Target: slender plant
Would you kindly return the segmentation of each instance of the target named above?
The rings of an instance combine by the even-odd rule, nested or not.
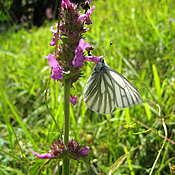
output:
[[[87,32],[88,30],[87,26],[92,24],[92,21],[90,20],[90,16],[95,8],[93,5],[90,9],[89,0],[80,5],[85,10],[85,14],[81,14],[78,8],[79,4],[72,3],[68,0],[63,0],[59,2],[59,8],[58,23],[56,23],[56,29],[52,26],[50,29],[54,35],[50,45],[55,47],[55,51],[44,58],[48,59],[51,70],[51,78],[55,81],[59,81],[63,84],[64,88],[64,131],[63,136],[64,140],[60,140],[54,141],[50,147],[49,153],[41,154],[30,149],[32,153],[36,155],[40,159],[63,159],[63,174],[68,175],[70,172],[70,159],[79,160],[77,161],[84,160],[87,164],[87,169],[88,173],[97,173],[93,166],[89,164],[89,160],[87,156],[89,151],[90,147],[83,147],[79,145],[78,141],[73,139],[69,140],[69,131],[70,127],[69,112],[69,105],[70,101],[75,106],[77,102],[77,96],[73,96],[70,92],[70,90],[75,82],[82,76],[82,68],[85,61],[89,61],[97,63],[101,57],[91,56],[89,55],[91,50],[94,50],[89,44],[85,42],[83,34]],[[60,40],[62,44],[58,45],[58,40]],[[56,121],[52,115],[52,117],[56,124]]]

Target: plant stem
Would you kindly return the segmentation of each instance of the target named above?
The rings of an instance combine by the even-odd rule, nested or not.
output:
[[[67,146],[69,139],[69,124],[70,126],[69,121],[69,105],[70,101],[69,103],[70,97],[70,79],[65,79],[64,84],[64,145]],[[69,159],[68,157],[64,157],[63,160],[63,174],[65,175],[69,175]]]

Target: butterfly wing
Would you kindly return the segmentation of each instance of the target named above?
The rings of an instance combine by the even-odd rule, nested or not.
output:
[[[125,78],[123,76],[113,69],[107,66],[106,66],[104,70],[99,72],[95,71],[92,74],[89,78],[86,84],[84,91],[84,100],[88,107],[92,109],[92,110],[101,114],[108,114],[112,112],[115,107],[124,108],[134,106],[142,103],[142,98],[140,94],[136,88]]]
[[[107,67],[107,70],[109,77],[113,83],[113,87],[115,92],[115,97],[116,107],[121,108],[125,108],[130,107],[141,104],[143,101],[143,100],[139,92],[128,80],[115,70],[109,67]]]
[[[113,84],[112,80],[108,77],[107,71],[101,72],[97,72],[95,70],[89,78],[84,89],[84,100],[88,107],[94,111],[99,113],[102,114],[109,114],[115,107],[116,106],[114,93]]]

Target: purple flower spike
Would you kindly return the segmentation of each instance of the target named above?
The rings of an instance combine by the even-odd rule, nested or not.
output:
[[[55,61],[54,55],[50,54],[49,53],[48,57],[43,57],[47,59],[48,59],[49,63],[49,64],[52,68],[52,73],[51,77],[54,81],[57,80],[57,81],[63,78],[63,77],[62,73],[66,73],[62,70],[61,69],[61,68],[56,60]]]
[[[83,53],[85,49],[90,47],[91,46],[87,43],[86,43],[84,39],[81,39],[79,42],[79,44],[77,48],[75,50],[75,56],[73,61],[73,65],[76,67],[80,67],[80,69],[83,65],[84,58]]]
[[[30,151],[34,154],[40,159],[53,159],[53,157],[50,153],[46,154],[48,153],[40,154],[38,152],[34,152],[31,148]]]
[[[93,7],[87,11],[86,14],[80,15],[78,18],[79,22],[80,20],[84,20],[85,24],[90,25],[92,24],[92,22],[89,17],[92,13],[95,8],[95,6],[91,6]]]
[[[61,0],[61,10],[59,26],[58,27],[58,23],[55,23],[55,26],[50,27],[50,31],[53,33],[53,37],[50,43],[51,46],[55,46],[57,41],[57,36],[60,41],[56,51],[56,55],[50,54],[44,58],[48,59],[49,63],[52,68],[52,73],[51,77],[55,82],[55,80],[63,82],[63,76],[66,76],[66,78],[70,78],[71,82],[71,88],[75,82],[82,76],[82,70],[80,69],[84,65],[85,57],[84,51],[86,50],[89,56],[90,55],[90,51],[94,49],[83,39],[83,34],[89,30],[87,25],[93,24],[92,23],[90,16],[95,8],[95,6],[90,7],[89,3],[92,0],[87,0],[79,5],[86,11],[82,14],[78,7],[80,6],[76,3],[71,2],[71,0]],[[47,17],[49,18],[53,17],[52,10],[53,9],[47,8],[46,13]],[[86,58],[87,61],[98,62],[98,57],[92,57],[90,58]],[[72,104],[76,104],[77,100],[77,97],[73,97],[70,100]],[[70,72],[68,74],[64,75],[66,72]]]
[[[90,147],[85,147],[81,149],[81,151],[80,155],[83,156],[87,156],[88,154],[88,150],[89,152]]]
[[[71,95],[70,97],[70,101],[74,106],[77,102],[77,96],[72,97]]]
[[[102,56],[98,57],[94,56],[86,56],[84,57],[86,62],[87,61],[95,62],[95,63],[99,62],[100,59],[104,57]]]

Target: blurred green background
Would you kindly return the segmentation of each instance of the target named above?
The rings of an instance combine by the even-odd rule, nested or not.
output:
[[[78,97],[78,102],[74,107],[71,103],[70,113],[71,121],[70,137],[78,140],[81,144],[91,147],[90,154],[90,160],[101,175],[110,173],[117,175],[122,174],[140,175],[149,174],[157,157],[157,160],[152,174],[163,175],[173,174],[172,168],[175,163],[175,60],[175,0],[156,0],[152,1],[144,0],[126,0],[122,1],[118,0],[97,0],[92,2],[96,7],[91,17],[93,23],[85,36],[87,40],[94,48],[93,55],[99,56],[103,54],[103,46],[107,53],[111,41],[113,43],[106,57],[106,61],[108,65],[119,72],[132,82],[139,91],[144,99],[144,103],[138,106],[126,109],[115,109],[111,115],[99,115],[89,110],[83,100],[83,89],[94,65],[90,63],[83,69],[84,76],[75,84],[75,93]],[[47,56],[54,48],[49,45],[53,35],[50,31],[50,27],[55,25],[56,10],[52,18],[48,19],[46,16],[39,28],[33,22],[33,18],[14,23],[8,18],[2,18],[3,11],[1,9],[0,58],[0,174],[27,174],[31,163],[36,157],[30,153],[29,148],[41,152],[48,152],[50,144],[61,135],[57,129],[45,105],[44,92],[49,75],[50,69],[47,60],[42,56]],[[48,97],[49,106],[58,123],[61,131],[63,126],[63,88],[61,83],[51,80],[49,88],[50,94]],[[41,173],[46,174],[58,174],[61,172],[60,167],[60,160],[55,160]],[[72,161],[71,168],[72,174],[81,174],[82,170],[86,169],[83,164]],[[50,5],[51,10],[56,9],[51,3]],[[7,12],[10,14],[10,4]],[[27,157],[22,159],[22,154]]]

